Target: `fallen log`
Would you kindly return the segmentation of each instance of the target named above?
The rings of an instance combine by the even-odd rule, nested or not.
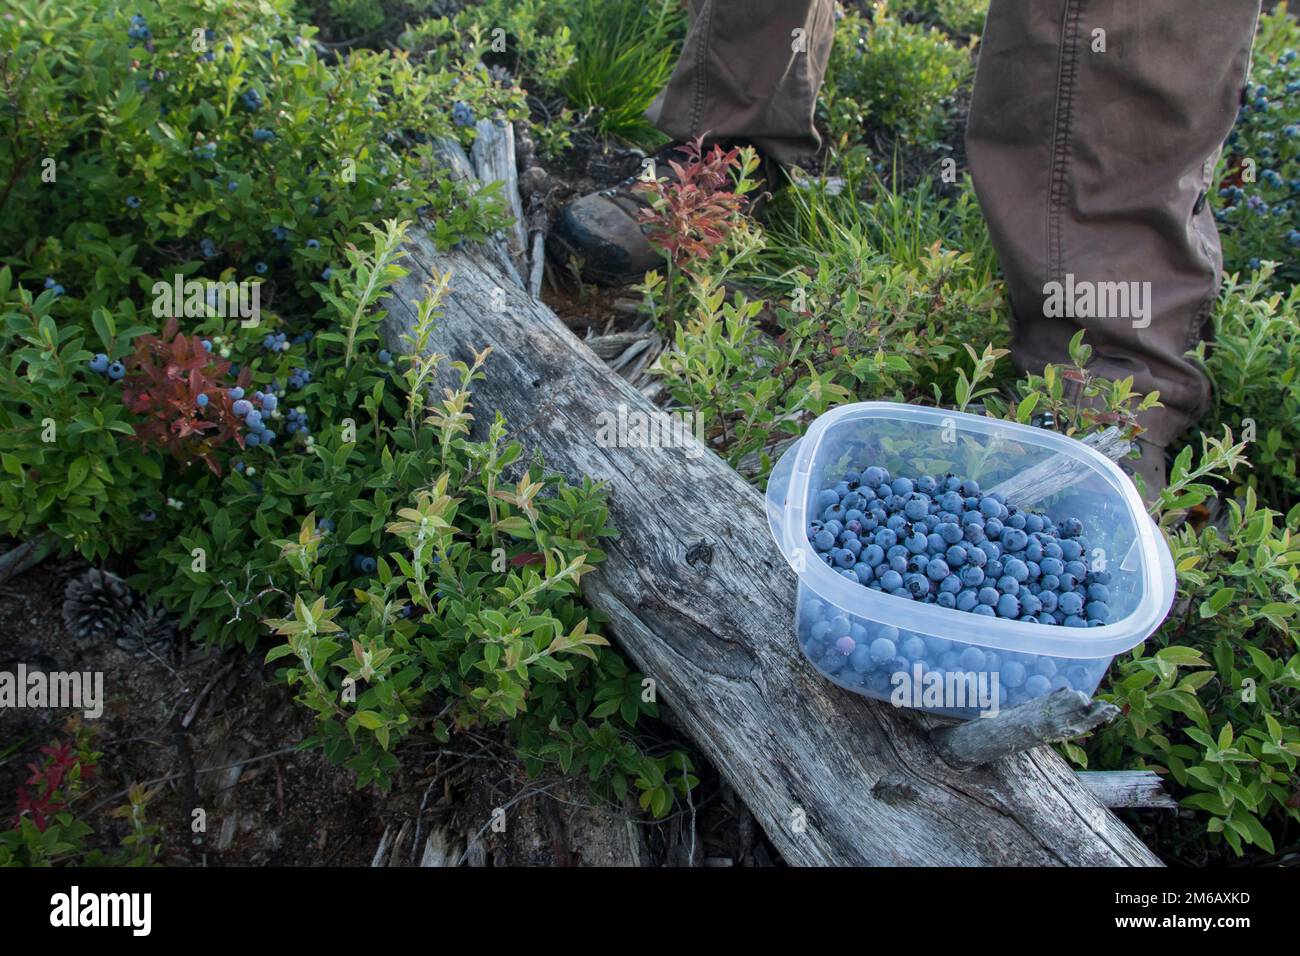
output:
[[[440,250],[418,229],[407,244],[409,274],[389,291],[384,331],[390,350],[404,350],[427,285],[450,273],[450,284],[429,350],[464,362],[491,346],[486,378],[473,388],[476,438],[499,411],[552,470],[576,481],[588,476],[607,484],[611,520],[621,537],[605,544],[606,563],[583,579],[583,598],[609,618],[613,638],[655,686],[679,724],[739,794],[788,863],[796,865],[1159,865],[1159,861],[1089,790],[1054,752],[1041,746],[962,771],[944,762],[931,734],[939,719],[851,694],[817,675],[804,658],[793,635],[795,578],[768,534],[764,500],[748,482],[681,427],[659,427],[666,415],[578,340],[553,312],[529,293],[517,264],[498,242]],[[643,416],[651,433],[674,435],[674,442],[631,447],[610,436],[609,422],[622,414]]]

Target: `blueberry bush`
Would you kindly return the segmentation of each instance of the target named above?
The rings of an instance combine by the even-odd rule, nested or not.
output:
[[[1225,266],[1229,273],[1257,270],[1265,260],[1279,263],[1272,277],[1278,288],[1284,289],[1300,281],[1300,171],[1300,53],[1300,26],[1282,3],[1261,18],[1260,31],[1253,53],[1252,73],[1236,123],[1227,140],[1218,171],[1219,208],[1215,212],[1223,245]]]
[[[137,570],[131,584],[175,613],[194,640],[250,648],[269,640],[283,680],[320,719],[314,744],[355,771],[358,785],[391,785],[404,739],[418,731],[435,740],[483,722],[506,725],[530,771],[581,771],[614,798],[633,791],[658,816],[695,781],[685,754],[642,751],[636,723],[656,707],[575,594],[576,580],[601,559],[599,539],[610,534],[598,486],[570,487],[549,476],[494,422],[487,442],[469,442],[468,381],[492,370],[486,358],[463,374],[462,390],[432,405],[426,397],[441,359],[394,357],[379,336],[384,291],[402,274],[402,240],[417,220],[440,246],[479,239],[507,222],[494,185],[472,192],[442,170],[431,144],[439,136],[470,144],[479,118],[504,123],[525,116],[521,89],[497,82],[477,57],[431,61],[363,49],[328,57],[281,0],[94,2],[75,9],[30,0],[0,22],[0,134],[12,173],[0,188],[0,233],[15,237],[0,265],[0,522],[12,537],[45,536],[61,549],[98,559],[126,552]],[[423,356],[446,279],[421,303]],[[77,824],[58,820],[62,835],[38,828],[50,853],[62,854]]]

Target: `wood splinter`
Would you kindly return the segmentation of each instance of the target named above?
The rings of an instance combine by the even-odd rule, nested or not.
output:
[[[1113,704],[1093,700],[1080,691],[1064,688],[1053,693],[1000,712],[997,716],[972,720],[962,724],[937,729],[930,734],[932,742],[949,765],[962,770],[989,764],[1001,758],[1046,744],[1078,737],[1118,716],[1121,711]]]

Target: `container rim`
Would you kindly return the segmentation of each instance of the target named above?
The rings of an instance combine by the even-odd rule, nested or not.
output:
[[[1096,658],[1112,656],[1140,644],[1159,627],[1173,603],[1175,577],[1172,556],[1161,532],[1150,518],[1134,486],[1114,462],[1078,440],[1040,428],[967,413],[889,402],[867,402],[842,405],[818,417],[799,441],[783,457],[794,455],[786,502],[768,501],[776,542],[801,581],[822,597],[842,606],[859,608],[863,616],[879,620],[912,619],[901,626],[985,647],[1022,651],[1030,644],[1040,653],[1061,657]],[[1140,550],[1143,593],[1150,597],[1125,618],[1102,626],[1079,629],[987,617],[913,601],[900,608],[903,599],[849,581],[821,561],[805,539],[806,505],[813,464],[830,428],[845,419],[872,418],[915,421],[919,424],[943,425],[947,419],[956,420],[963,429],[986,435],[1015,435],[1028,443],[1066,454],[1089,465],[1104,478],[1128,508],[1135,527]]]

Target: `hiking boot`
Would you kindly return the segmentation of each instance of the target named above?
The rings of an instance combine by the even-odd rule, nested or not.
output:
[[[645,239],[638,213],[650,205],[647,193],[636,188],[641,179],[636,174],[612,187],[583,196],[567,204],[559,213],[547,240],[548,253],[556,261],[567,266],[571,260],[580,264],[582,280],[605,286],[620,286],[640,281],[646,272],[661,267],[664,257]],[[682,143],[671,143],[650,156],[657,177],[677,180],[669,160],[682,161]],[[774,165],[760,155],[760,164],[756,174],[760,181],[766,181],[768,191],[775,187]],[[762,200],[761,191],[745,208],[747,215],[755,212]]]

